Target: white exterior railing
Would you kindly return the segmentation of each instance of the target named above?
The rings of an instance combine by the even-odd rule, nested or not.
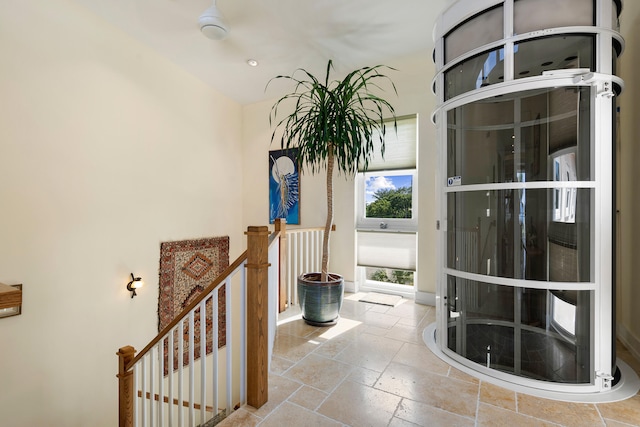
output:
[[[315,272],[319,272],[321,268],[322,248],[322,244],[324,233],[324,228],[293,229],[286,229],[286,235],[287,241],[285,270],[286,268],[286,293],[289,304],[294,305],[298,304],[297,287],[297,280],[298,276],[304,273]]]

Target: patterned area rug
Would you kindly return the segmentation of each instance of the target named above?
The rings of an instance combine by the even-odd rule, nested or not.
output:
[[[158,331],[162,330],[212,282],[229,266],[229,236],[170,242],[161,242],[158,314]],[[218,291],[218,348],[223,347],[226,341],[225,335],[226,331],[225,318],[226,307],[225,302],[225,291],[224,286]],[[210,354],[213,348],[212,317],[211,313],[212,297],[206,301],[206,321],[207,325],[206,348],[206,354]],[[194,336],[194,358],[198,359],[200,352],[200,313],[198,308],[195,313]],[[184,365],[188,365],[188,325],[185,321],[183,333],[183,357]],[[178,340],[177,331],[174,335],[174,357],[173,370],[178,368]],[[168,371],[168,343],[165,341],[165,376]]]

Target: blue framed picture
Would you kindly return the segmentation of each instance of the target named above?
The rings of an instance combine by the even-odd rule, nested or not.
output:
[[[290,149],[286,150],[277,150],[269,151],[269,220],[272,224],[276,218],[285,218],[287,224],[300,224],[300,218],[299,167],[296,160],[297,154],[297,149]]]

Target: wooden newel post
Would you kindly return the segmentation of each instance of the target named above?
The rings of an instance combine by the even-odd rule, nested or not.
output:
[[[286,310],[287,306],[291,304],[287,299],[287,263],[286,252],[287,248],[286,227],[286,219],[282,218],[277,218],[274,223],[275,231],[280,232],[279,263],[280,267],[279,276],[279,313],[280,313]]]
[[[250,226],[245,234],[247,235],[247,288],[247,403],[255,408],[260,408],[268,399],[268,285],[268,240],[269,232],[267,226]]]
[[[117,377],[119,382],[119,427],[129,427],[133,426],[133,405],[134,401],[133,378],[133,370],[126,371],[126,367],[133,359],[135,355],[135,349],[131,346],[126,346],[121,348],[116,354],[119,359],[119,365]]]

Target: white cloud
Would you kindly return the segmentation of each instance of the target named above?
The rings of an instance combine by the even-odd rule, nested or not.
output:
[[[374,200],[373,196],[378,190],[387,189],[392,190],[396,188],[391,180],[384,176],[374,176],[366,179],[365,184],[365,189],[366,203],[368,204]]]

